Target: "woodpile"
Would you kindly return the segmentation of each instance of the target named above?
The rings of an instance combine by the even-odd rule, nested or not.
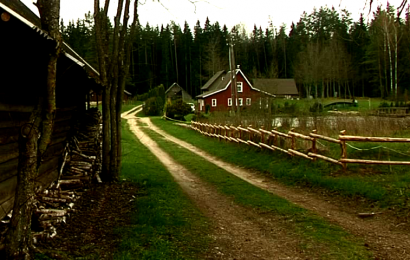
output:
[[[61,224],[65,224],[67,219],[74,210],[75,202],[80,198],[81,194],[89,188],[92,182],[101,182],[100,175],[102,167],[102,136],[101,113],[96,109],[91,109],[84,112],[80,112],[73,124],[69,140],[68,140],[62,155],[62,162],[59,171],[58,179],[47,188],[37,192],[34,201],[34,206],[32,222],[33,239],[35,243],[41,240],[52,238],[57,235],[57,226]],[[9,212],[5,218],[0,221],[0,250],[4,247],[3,243],[6,232],[12,216],[12,212]]]

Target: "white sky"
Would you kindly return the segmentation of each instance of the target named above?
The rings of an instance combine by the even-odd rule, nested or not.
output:
[[[267,28],[271,19],[274,26],[278,27],[284,22],[289,29],[292,22],[298,22],[303,12],[311,13],[314,7],[327,6],[331,8],[333,5],[337,10],[346,9],[352,14],[353,21],[357,21],[361,13],[368,14],[369,10],[365,0],[283,0],[281,1],[269,0],[160,0],[159,4],[157,0],[141,0],[138,11],[141,24],[145,26],[148,21],[151,26],[166,24],[173,20],[183,28],[184,22],[187,21],[192,31],[195,24],[199,19],[202,29],[207,16],[212,24],[218,21],[222,27],[225,23],[230,30],[236,24],[243,23],[246,27],[249,34],[252,30],[255,23],[258,27]],[[61,16],[67,25],[69,20],[75,20],[84,18],[84,14],[90,11],[93,13],[93,0],[61,0]],[[372,10],[375,10],[378,5],[386,6],[387,0],[374,0]],[[38,14],[36,7],[32,4],[33,0],[20,0]],[[116,0],[111,0],[110,17],[114,16],[117,2]],[[400,4],[402,0],[390,0],[389,3],[397,8]],[[196,13],[195,7],[191,2],[196,2]]]

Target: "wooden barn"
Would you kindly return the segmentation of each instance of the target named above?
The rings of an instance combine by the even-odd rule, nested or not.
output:
[[[228,111],[232,106],[232,75],[231,71],[226,72],[224,71],[219,71],[200,89],[204,92],[202,94],[197,96],[199,105],[199,111],[205,112],[208,106],[210,112],[217,111]],[[274,97],[274,95],[254,87],[252,85],[242,71],[239,68],[235,70],[236,75],[237,95],[238,93],[236,104],[241,107],[246,107],[251,106],[254,102],[258,102],[262,96]]]
[[[192,98],[187,91],[185,91],[178,83],[174,83],[165,91],[165,95],[166,99],[176,100],[177,99],[182,99],[184,102],[189,103],[187,102],[192,102]]]
[[[258,79],[254,79],[253,82],[254,86],[259,89],[266,92],[273,94],[278,98],[283,98],[287,99],[298,98],[299,96],[298,90],[294,79],[264,79],[260,78]]]
[[[0,32],[2,36],[0,43],[1,55],[0,72],[1,76],[0,83],[0,220],[12,209],[17,182],[18,146],[18,138],[21,127],[28,124],[29,117],[38,101],[41,91],[46,83],[46,77],[49,48],[55,48],[56,41],[40,30],[40,19],[18,0],[1,0],[0,5]],[[57,70],[56,103],[57,108],[51,144],[44,155],[36,182],[36,186],[46,187],[52,182],[57,179],[58,169],[61,165],[62,157],[67,138],[72,127],[72,119],[76,113],[80,113],[86,109],[87,94],[93,89],[97,90],[101,88],[97,81],[98,73],[67,45],[63,44],[63,51],[58,60]]]

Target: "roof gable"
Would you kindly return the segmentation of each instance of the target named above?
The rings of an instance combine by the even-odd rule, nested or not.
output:
[[[225,76],[221,81],[216,88],[210,91],[209,91],[197,96],[197,98],[204,98],[215,94],[226,90],[229,86],[230,85],[232,80],[231,71],[228,71]],[[260,89],[253,87],[251,83],[240,69],[236,69],[236,74],[239,74],[240,73],[252,90],[254,90],[271,96],[275,96],[274,95],[268,92],[262,91]]]
[[[165,91],[165,95],[168,97],[174,96],[180,93],[182,93],[179,95],[181,95],[184,102],[188,102],[192,101],[192,98],[189,93],[182,88],[178,83],[174,83]]]
[[[226,77],[226,74],[224,70],[220,71],[219,71],[211,77],[201,89],[203,91],[211,91],[215,89],[219,86],[221,81]]]

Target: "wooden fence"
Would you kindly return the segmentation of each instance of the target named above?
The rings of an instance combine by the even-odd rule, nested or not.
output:
[[[367,137],[346,135],[346,130],[341,131],[338,139],[333,138],[318,134],[315,129],[308,135],[295,132],[293,128],[287,133],[280,132],[275,129],[269,131],[262,128],[256,129],[251,126],[246,127],[242,126],[234,126],[210,124],[191,121],[191,128],[199,132],[204,135],[228,141],[250,145],[263,149],[268,149],[274,151],[279,151],[287,154],[291,156],[297,156],[314,161],[318,159],[324,160],[331,163],[336,164],[346,169],[348,164],[354,163],[357,164],[373,164],[396,165],[410,165],[410,161],[394,161],[368,160],[347,158],[347,141],[362,142],[393,142],[410,143],[410,138]],[[339,159],[329,157],[319,153],[317,146],[318,140],[339,144],[341,151],[341,155]],[[305,153],[299,150],[296,145],[297,139],[301,139],[311,144],[309,149],[305,149]],[[290,144],[290,148],[286,149],[280,146],[280,139],[286,139]]]

